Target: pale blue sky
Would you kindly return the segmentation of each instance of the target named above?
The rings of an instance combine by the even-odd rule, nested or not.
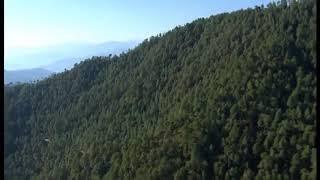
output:
[[[168,0],[72,0],[5,0],[5,48],[20,47],[40,47],[68,43],[98,43],[108,41],[116,41],[139,40],[144,39],[152,35],[168,31],[178,25],[182,25],[200,17],[207,17],[218,13],[231,11],[263,4],[267,4],[270,0]]]

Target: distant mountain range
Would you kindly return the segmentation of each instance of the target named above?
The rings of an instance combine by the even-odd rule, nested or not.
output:
[[[131,48],[133,48],[138,45],[139,41],[127,41],[125,42],[107,42],[99,44],[66,44],[55,46],[40,48],[18,48],[12,49],[5,54],[5,60],[4,65],[6,70],[18,70],[40,68],[55,72],[60,72],[66,69],[72,68],[74,64],[79,62],[87,58],[94,56],[103,56],[111,54],[118,54]]]
[[[16,70],[8,71],[9,70],[4,70],[4,83],[7,84],[12,83],[14,84],[20,82],[22,83],[27,82],[31,82],[36,80],[40,80],[48,76],[54,73],[45,69],[37,68],[33,68],[35,69]]]
[[[66,44],[62,45],[43,48],[20,48],[12,49],[5,57],[5,70],[4,74],[5,80],[5,84],[11,83],[24,82],[29,82],[45,78],[54,73],[62,72],[66,69],[70,69],[77,63],[93,56],[107,56],[110,54],[119,54],[128,50],[138,45],[139,41],[128,41],[126,42],[109,42],[98,44],[90,45],[92,44]]]

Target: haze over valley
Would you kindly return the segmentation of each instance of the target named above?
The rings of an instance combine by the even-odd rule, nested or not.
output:
[[[141,42],[136,40],[137,41],[117,42],[108,42],[97,44],[67,44],[50,47],[36,48],[15,48],[10,50],[5,58],[5,83],[28,82],[47,77],[53,73],[57,73],[62,72],[65,70],[70,70],[75,64],[80,62],[93,56],[107,56],[110,54],[114,55],[118,55],[125,52],[130,49],[132,49]],[[38,73],[41,68],[43,73]],[[24,76],[23,73],[27,73]]]

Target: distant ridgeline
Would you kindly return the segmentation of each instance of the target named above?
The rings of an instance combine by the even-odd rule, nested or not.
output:
[[[192,179],[272,179],[316,179],[316,89],[315,2],[311,1],[292,2],[289,7],[283,3],[226,13],[200,19],[144,41],[134,49],[118,56],[96,57],[78,64],[72,69],[33,84],[22,84],[5,88],[5,164],[4,174],[7,179],[87,179],[155,179],[177,180]]]
[[[4,70],[4,83],[8,85],[8,84],[25,83],[31,83],[38,80],[41,80],[53,74],[54,73],[45,69],[37,68],[33,68],[35,69],[14,70],[10,71],[6,70]]]

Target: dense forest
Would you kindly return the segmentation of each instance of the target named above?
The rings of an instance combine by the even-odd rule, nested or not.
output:
[[[117,56],[93,57],[77,64],[71,69],[37,82],[6,86],[4,90],[5,115],[4,120],[5,131],[4,174],[6,179],[76,179],[155,180],[205,180],[209,179],[242,180],[257,180],[316,179],[316,42],[316,12],[315,1],[305,0],[288,4],[286,1],[216,15],[206,18],[201,18],[145,40],[137,47]]]

